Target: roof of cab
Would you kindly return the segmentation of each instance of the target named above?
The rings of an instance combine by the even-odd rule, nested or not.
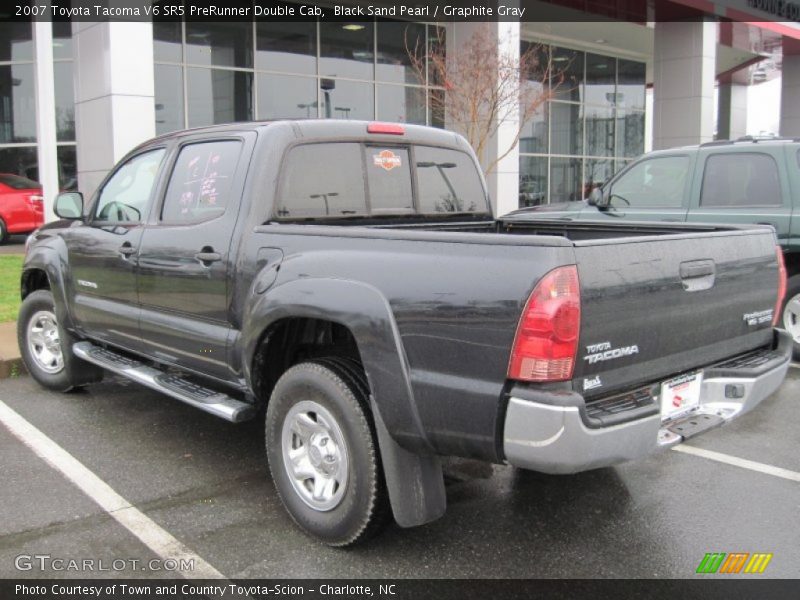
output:
[[[465,140],[456,133],[433,127],[402,123],[398,123],[404,130],[403,134],[368,133],[367,128],[373,121],[326,119],[305,119],[256,121],[231,123],[180,130],[160,135],[139,145],[136,149],[166,140],[188,136],[208,134],[212,135],[227,132],[260,130],[275,126],[291,126],[297,138],[320,139],[330,138],[341,139],[373,138],[377,141],[383,141],[424,143],[460,147],[465,150],[469,147]]]

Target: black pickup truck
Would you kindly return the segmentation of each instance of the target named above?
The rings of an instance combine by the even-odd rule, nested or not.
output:
[[[786,283],[773,229],[761,226],[562,222],[493,218],[480,168],[465,140],[454,133],[416,126],[363,122],[279,121],[210,127],[162,136],[137,147],[110,173],[86,206],[78,193],[61,194],[55,202],[60,221],[43,226],[30,238],[22,276],[19,342],[30,375],[49,389],[66,390],[98,381],[105,370],[121,375],[231,422],[265,417],[267,456],[276,488],[289,513],[303,529],[330,545],[345,546],[364,538],[392,514],[401,527],[419,525],[442,516],[446,506],[440,455],[471,457],[549,473],[569,473],[620,463],[671,446],[747,412],[779,387],[790,363],[791,337],[772,326]]]

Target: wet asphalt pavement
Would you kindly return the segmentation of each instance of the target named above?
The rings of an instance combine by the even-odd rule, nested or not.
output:
[[[762,577],[800,578],[800,483],[671,451],[637,462],[570,476],[551,476],[464,460],[448,460],[446,467],[448,509],[445,517],[424,527],[406,530],[392,525],[381,535],[356,549],[336,550],[317,544],[298,531],[280,505],[264,462],[262,423],[232,425],[126,381],[110,377],[86,391],[63,395],[43,391],[31,378],[0,380],[0,399],[71,454],[146,515],[229,578],[598,577],[692,578],[705,552],[772,552],[774,557]],[[15,556],[45,553],[60,558],[129,559],[148,561],[154,553],[0,424],[0,577],[165,576],[127,568],[121,572],[16,571]],[[800,369],[792,368],[784,386],[750,415],[688,442],[692,445],[800,473]]]

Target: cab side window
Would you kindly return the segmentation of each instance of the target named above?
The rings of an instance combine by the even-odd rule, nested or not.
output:
[[[700,205],[706,207],[742,207],[779,206],[783,203],[777,163],[771,155],[762,153],[738,153],[715,154],[708,157],[705,166],[700,201]]]
[[[162,210],[161,221],[165,223],[198,223],[215,219],[223,214],[231,200],[230,195],[233,179],[241,150],[241,142],[234,140],[225,140],[190,144],[183,147],[178,156],[167,189]]]
[[[153,187],[162,161],[165,153],[165,149],[157,149],[137,155],[129,160],[117,169],[101,190],[96,206],[94,220],[100,222],[123,223],[139,223],[146,217],[146,213],[150,203]]]
[[[646,159],[634,165],[613,184],[610,193],[611,204],[623,209],[628,206],[635,208],[679,208],[684,205],[685,186],[688,174],[689,156],[669,156]]]

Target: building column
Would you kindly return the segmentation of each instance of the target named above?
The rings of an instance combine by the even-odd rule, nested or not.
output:
[[[784,37],[782,67],[780,130],[780,135],[788,137],[800,137],[800,40],[789,40]]]
[[[42,187],[42,193],[44,200],[44,217],[46,223],[56,219],[53,209],[54,200],[59,191],[59,184],[57,154],[57,140],[52,35],[52,22],[34,21],[35,85],[38,179]]]
[[[660,149],[712,141],[714,132],[714,94],[717,30],[717,23],[709,21],[658,21],[655,25],[654,64],[654,84],[653,149]]]
[[[504,114],[494,117],[497,128],[496,134],[489,141],[485,156],[478,157],[484,167],[492,163],[497,157],[507,153],[486,177],[493,210],[496,216],[502,215],[518,208],[519,202],[519,147],[517,139],[519,131],[519,106],[511,108]],[[487,63],[493,62],[500,56],[508,56],[519,61],[520,45],[520,22],[477,22],[475,23],[454,23],[447,33],[448,44],[447,49],[448,56],[458,54],[458,46],[466,40],[480,27],[490,27],[491,36],[496,40],[495,57],[487,56]],[[458,130],[458,126],[447,119],[447,114],[444,122],[448,129]]]
[[[720,83],[718,90],[718,116],[717,135],[718,139],[727,139],[734,140],[746,136],[747,124],[747,96],[748,86],[736,83]]]
[[[155,135],[153,44],[152,24],[137,22],[73,22],[74,73],[78,184],[87,199],[95,190],[108,171],[132,148]]]

